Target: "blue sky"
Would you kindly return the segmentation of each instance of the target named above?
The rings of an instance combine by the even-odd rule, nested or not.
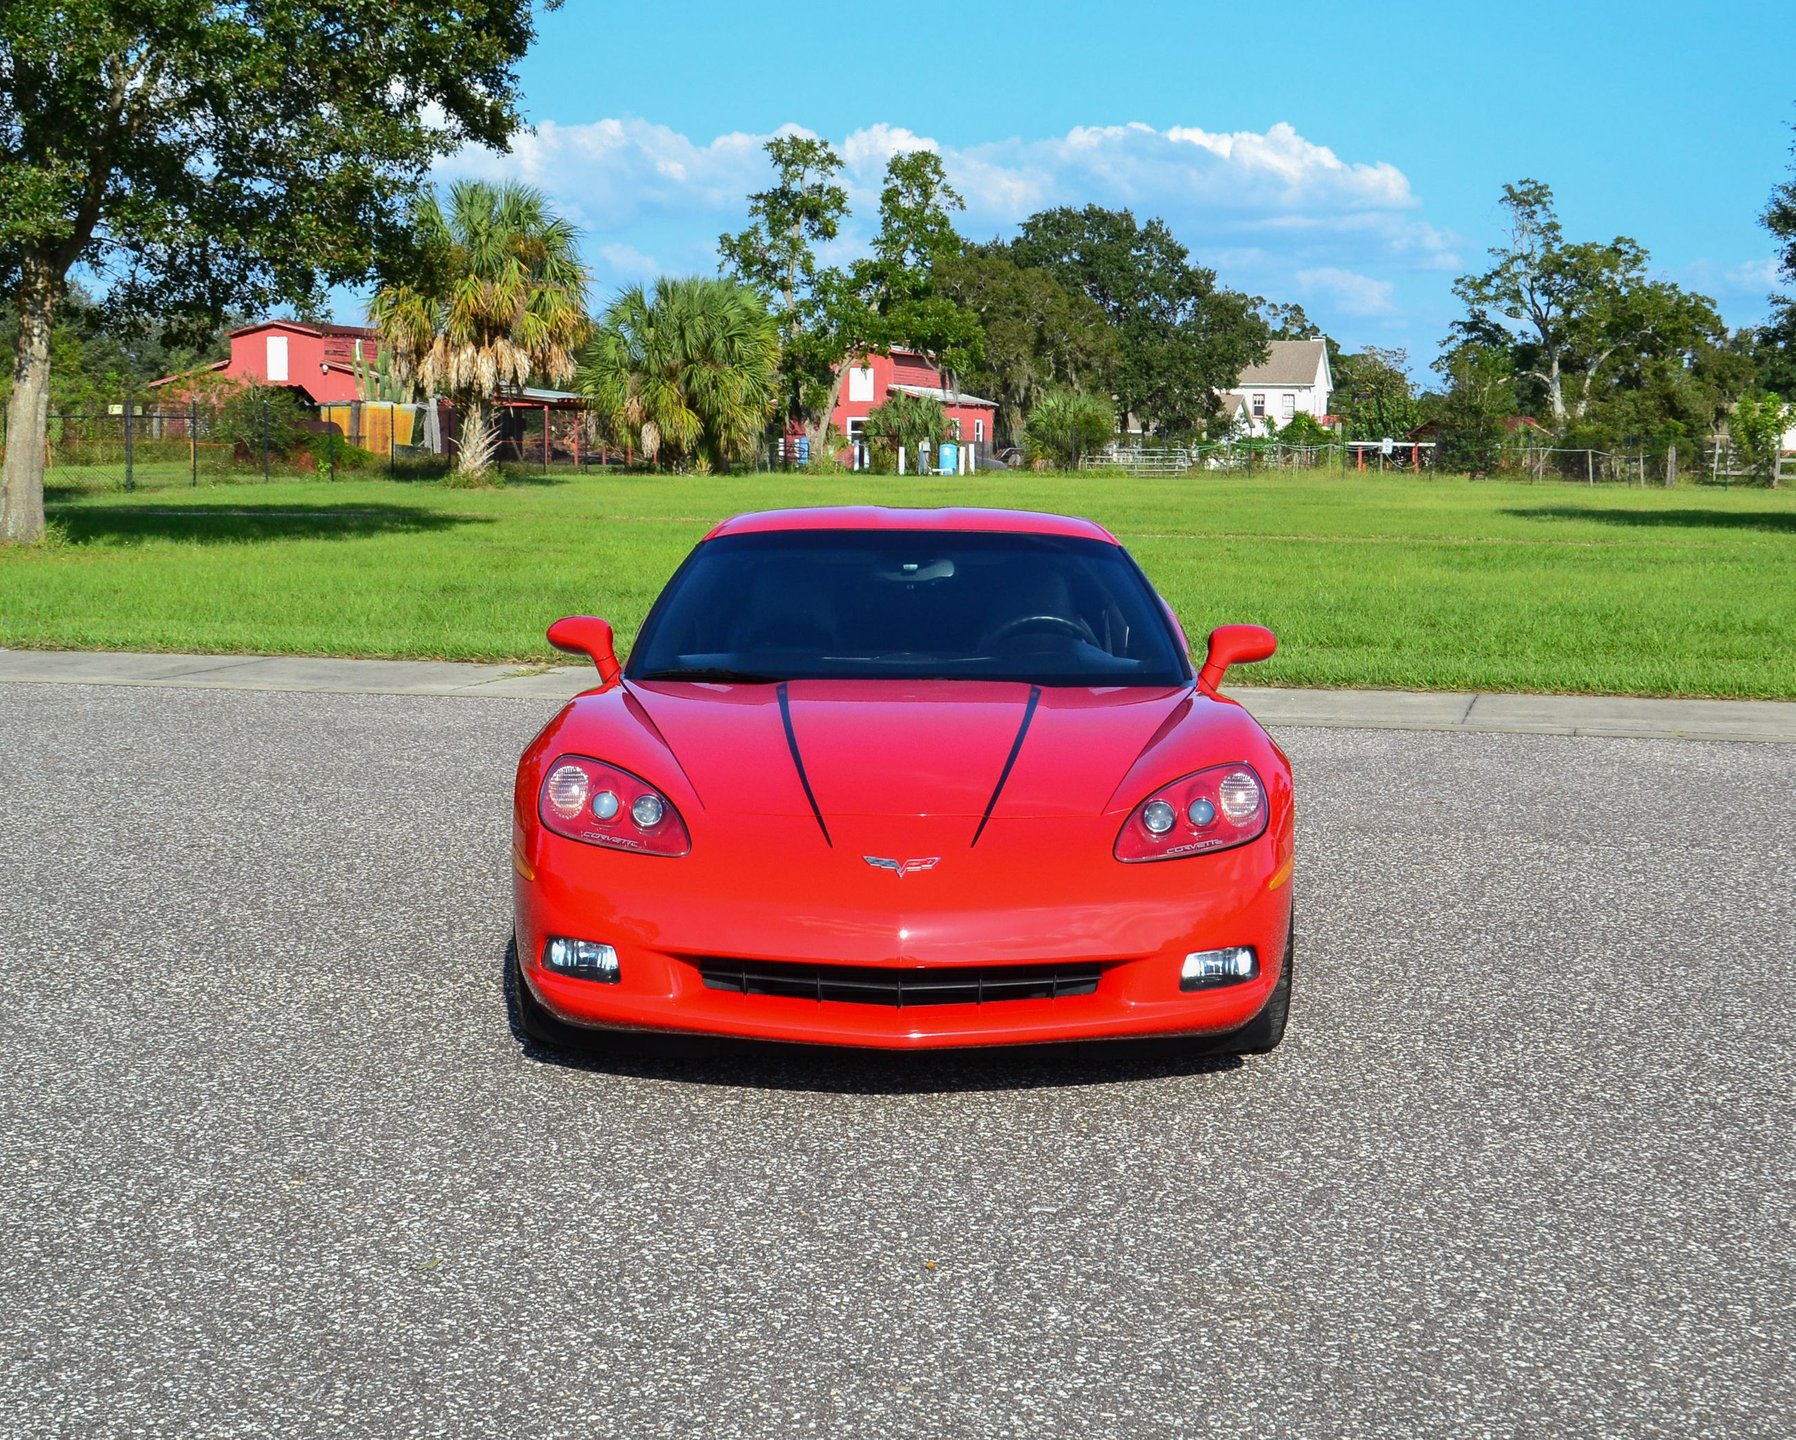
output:
[[[973,238],[1012,233],[1016,221],[1044,205],[1093,201],[1162,216],[1226,285],[1302,304],[1345,345],[1403,344],[1420,373],[1456,311],[1449,287],[1498,238],[1500,185],[1530,175],[1550,183],[1574,239],[1629,234],[1648,246],[1658,273],[1712,296],[1733,325],[1761,320],[1772,285],[1771,239],[1756,223],[1771,187],[1788,173],[1796,81],[1788,65],[1789,1],[1711,7],[1654,3],[1375,4],[1009,3],[900,8],[861,3],[622,5],[610,0],[566,0],[522,69],[526,111],[536,128],[504,156],[462,153],[443,174],[519,175],[543,187],[582,227],[600,301],[620,284],[662,272],[713,270],[717,233],[743,223],[743,195],[767,181],[761,141],[783,126],[827,136],[845,153],[859,220],[843,249],[864,239],[886,155],[921,143],[940,149],[969,205],[959,227]]]

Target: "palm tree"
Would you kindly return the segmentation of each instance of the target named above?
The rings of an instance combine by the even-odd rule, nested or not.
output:
[[[1027,416],[1024,448],[1032,461],[1046,461],[1064,469],[1077,469],[1081,461],[1115,436],[1115,407],[1108,399],[1065,388],[1044,390]]]
[[[902,450],[916,458],[918,447],[923,441],[935,448],[954,437],[954,433],[944,405],[937,398],[900,392],[874,407],[867,416],[863,430],[871,448],[871,458],[876,468],[883,470],[895,467],[897,451]]]
[[[777,404],[778,325],[756,292],[723,278],[699,277],[657,279],[651,293],[638,284],[625,289],[606,311],[579,360],[575,386],[589,399],[612,440],[638,449],[647,462],[694,462],[702,468],[719,468],[750,456]]]
[[[489,468],[498,440],[492,401],[505,389],[521,387],[533,378],[553,386],[565,382],[574,371],[574,353],[590,326],[584,309],[587,272],[576,253],[577,229],[550,211],[541,192],[520,184],[464,180],[450,186],[447,212],[436,195],[425,197],[415,210],[414,225],[423,263],[418,278],[381,287],[370,304],[370,314],[400,382],[422,396],[446,395],[456,404],[459,422],[458,471],[477,476]]]

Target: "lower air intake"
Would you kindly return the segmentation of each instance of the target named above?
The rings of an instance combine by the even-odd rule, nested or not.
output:
[[[1101,969],[1095,964],[1033,966],[929,967],[907,969],[712,959],[698,963],[705,988],[741,993],[899,1008],[951,1004],[985,1004],[1019,1000],[1058,999],[1095,993]]]

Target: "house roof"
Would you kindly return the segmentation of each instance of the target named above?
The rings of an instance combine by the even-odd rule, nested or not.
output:
[[[221,371],[230,363],[228,359],[197,365],[188,370],[159,378],[148,382],[148,388],[161,387],[180,380],[189,379],[201,373]]]
[[[1326,341],[1318,340],[1272,341],[1269,356],[1264,363],[1245,367],[1237,383],[1242,386],[1259,385],[1314,386],[1326,358]]]
[[[577,408],[584,403],[582,396],[575,392],[526,386],[499,393],[495,398],[499,405],[509,407],[527,406],[532,407],[547,406],[551,408]]]
[[[227,333],[232,338],[268,329],[279,328],[316,336],[344,336],[362,338],[378,338],[378,331],[370,327],[330,323],[320,326],[282,319],[266,319],[237,328]]]
[[[892,383],[887,386],[888,392],[897,392],[941,400],[946,404],[995,409],[998,404],[994,401],[963,392],[956,394],[939,386],[925,386],[897,383]]]

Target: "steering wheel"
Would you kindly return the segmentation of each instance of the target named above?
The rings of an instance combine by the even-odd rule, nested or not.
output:
[[[998,625],[981,637],[979,647],[986,650],[1014,636],[1031,630],[1056,631],[1093,645],[1097,644],[1096,636],[1084,622],[1059,615],[1044,613],[1017,617]]]

